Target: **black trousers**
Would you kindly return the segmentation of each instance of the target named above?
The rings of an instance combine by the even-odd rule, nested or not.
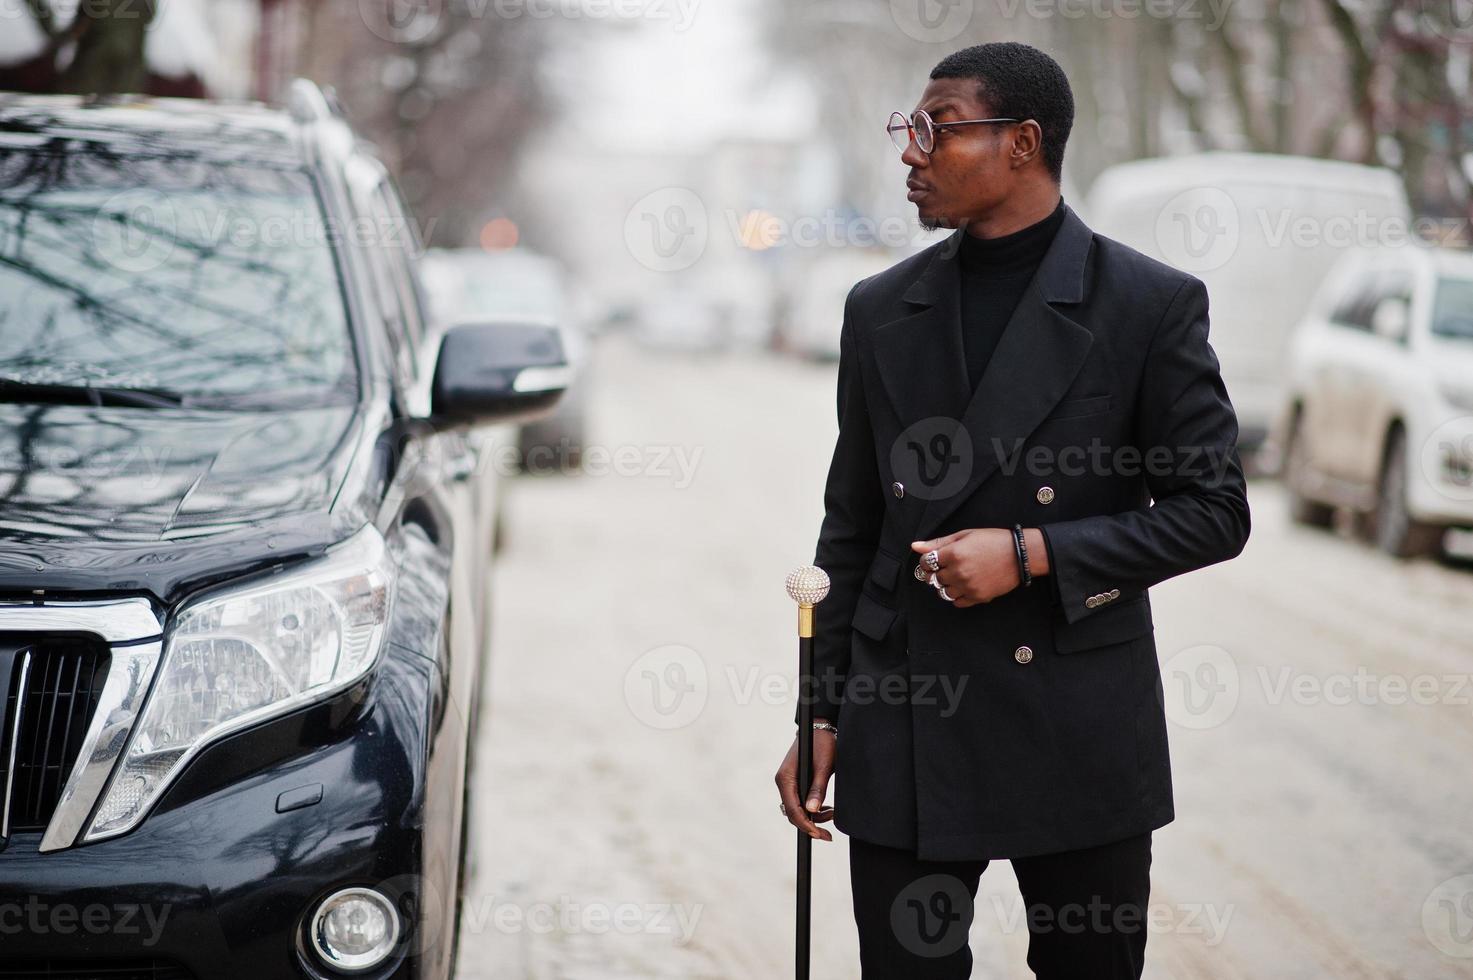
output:
[[[1027,962],[1039,980],[1138,980],[1143,969],[1146,938],[1151,837],[1151,832],[1091,848],[1010,859],[1023,897],[1022,923],[1009,913],[996,923],[999,929],[1025,924],[1030,933]],[[990,861],[922,861],[913,852],[850,838],[849,843],[851,884],[863,980],[911,980],[915,978],[968,978],[973,958],[968,942],[980,876]]]

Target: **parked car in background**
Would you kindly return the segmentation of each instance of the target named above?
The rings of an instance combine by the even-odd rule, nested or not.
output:
[[[1288,360],[1289,387],[1278,424],[1286,450],[1284,477],[1295,521],[1328,527],[1337,505],[1353,511],[1357,527],[1389,554],[1404,556],[1439,553],[1448,527],[1473,527],[1473,253],[1412,245],[1404,247],[1360,250],[1347,254],[1331,273],[1293,337]]]
[[[1291,330],[1303,315],[1315,290],[1339,255],[1385,236],[1410,235],[1410,211],[1400,179],[1390,170],[1333,161],[1276,155],[1217,152],[1123,163],[1103,171],[1091,186],[1084,211],[1096,231],[1200,277],[1209,288],[1212,343],[1240,424],[1239,449],[1246,465],[1259,471],[1272,468],[1277,457],[1272,450],[1263,454],[1276,412],[1283,403],[1285,355]]]
[[[320,89],[298,81],[287,112],[247,103],[0,96],[0,627],[0,899],[28,918],[0,929],[0,975],[19,977],[262,980],[339,977],[448,979],[453,976],[466,825],[465,811],[486,635],[487,515],[466,431],[550,409],[567,368],[552,329],[426,324],[416,268],[419,238],[388,174]]]
[[[582,450],[587,437],[588,388],[593,359],[588,327],[577,317],[561,265],[551,258],[521,247],[492,251],[479,248],[429,249],[424,258],[426,279],[434,284],[430,300],[439,316],[457,322],[535,324],[558,329],[572,372],[566,392],[552,411],[521,426],[517,439],[518,459],[531,472],[551,472],[581,466]]]
[[[789,308],[781,329],[781,345],[784,349],[810,358],[837,361],[839,357],[839,341],[846,297],[857,282],[883,271],[899,261],[893,253],[882,249],[838,248],[814,256],[790,286]]]

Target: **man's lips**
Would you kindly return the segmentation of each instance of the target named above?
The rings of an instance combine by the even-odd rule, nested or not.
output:
[[[907,197],[908,200],[914,202],[920,197],[930,192],[930,188],[922,184],[912,181],[907,181],[908,192]]]

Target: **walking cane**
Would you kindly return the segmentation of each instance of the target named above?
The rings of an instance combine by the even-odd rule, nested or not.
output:
[[[804,807],[813,778],[813,702],[816,691],[813,663],[813,633],[814,607],[828,595],[830,583],[827,573],[815,566],[803,566],[790,573],[786,580],[787,592],[799,607],[798,746],[798,803]],[[809,980],[812,838],[800,827],[797,831],[796,972],[796,980]]]

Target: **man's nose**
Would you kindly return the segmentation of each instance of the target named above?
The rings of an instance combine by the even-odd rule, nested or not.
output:
[[[929,163],[928,155],[921,151],[913,137],[908,143],[901,157],[902,161],[914,169],[924,169]]]

